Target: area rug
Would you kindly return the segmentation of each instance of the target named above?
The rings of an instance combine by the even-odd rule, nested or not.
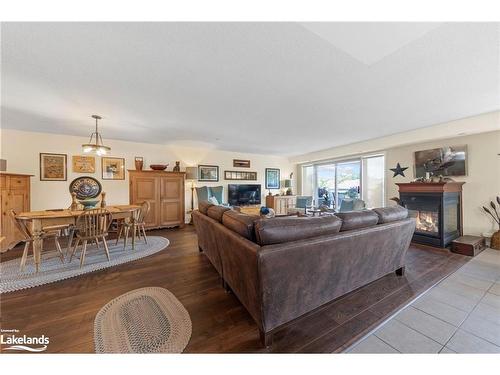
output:
[[[42,253],[42,261],[40,269],[36,274],[32,256],[29,259],[23,272],[19,271],[20,258],[0,263],[0,293],[5,293],[38,286],[74,277],[136,260],[156,253],[166,248],[169,244],[169,240],[163,237],[155,236],[148,236],[148,243],[146,244],[142,241],[137,240],[133,251],[129,246],[124,250],[122,241],[115,245],[113,240],[108,241],[110,256],[111,260],[109,262],[101,245],[99,250],[94,245],[88,246],[84,265],[80,269],[80,260],[74,256],[72,262],[66,259],[64,265],[60,260],[55,250]],[[76,253],[79,255],[80,250]]]
[[[181,353],[189,342],[192,331],[191,319],[188,312],[172,293],[163,288],[155,287],[147,287],[131,291],[112,300],[101,309],[96,316],[94,324],[95,353]]]

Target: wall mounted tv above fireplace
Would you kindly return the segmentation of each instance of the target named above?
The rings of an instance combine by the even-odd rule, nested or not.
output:
[[[261,205],[261,184],[228,184],[228,204],[238,206],[251,205]]]

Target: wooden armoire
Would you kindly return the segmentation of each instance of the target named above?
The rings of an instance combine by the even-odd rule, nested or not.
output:
[[[30,210],[30,179],[31,175],[0,172],[0,203],[1,207],[0,230],[0,237],[3,237],[0,243],[0,252],[6,251],[14,246],[21,241],[22,237],[14,222],[9,215],[10,210],[13,209],[18,213]]]
[[[149,202],[151,206],[151,210],[145,219],[147,228],[175,227],[176,226],[183,227],[185,223],[185,172],[172,172],[149,170],[142,171],[136,170],[129,170],[129,176],[130,184],[129,188],[130,204],[141,204],[145,201]]]

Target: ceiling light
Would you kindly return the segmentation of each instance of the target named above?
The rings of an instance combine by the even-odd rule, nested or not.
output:
[[[98,120],[102,119],[102,117],[97,115],[90,116],[96,120],[95,128],[95,132],[92,133],[89,140],[89,143],[81,145],[84,153],[88,153],[92,152],[99,156],[105,155],[112,149],[109,147],[104,145],[102,139],[101,135],[98,131]]]

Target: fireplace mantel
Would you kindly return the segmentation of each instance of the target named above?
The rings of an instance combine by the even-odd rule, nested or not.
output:
[[[415,182],[411,182],[409,183],[396,183],[399,188],[399,192],[405,193],[406,192],[420,192],[422,193],[427,192],[432,193],[455,192],[462,192],[462,186],[466,182],[439,182],[435,183]]]

